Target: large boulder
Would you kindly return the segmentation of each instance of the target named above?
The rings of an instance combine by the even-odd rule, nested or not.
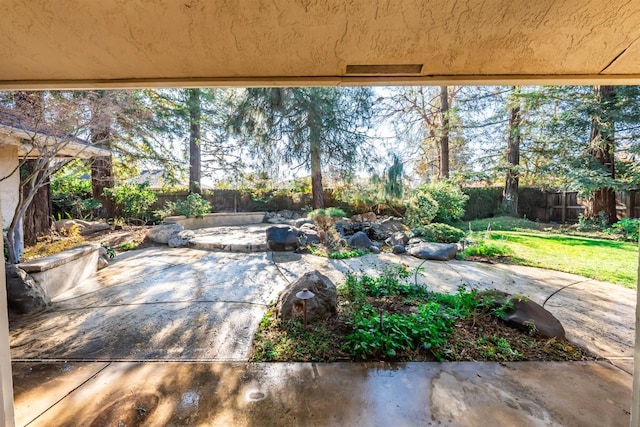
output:
[[[407,252],[406,247],[403,245],[394,245],[392,248],[392,252],[395,254],[403,254]]]
[[[396,232],[402,231],[406,232],[410,229],[403,223],[401,219],[392,217],[390,217],[378,222],[383,232],[389,235]]]
[[[293,220],[293,225],[298,228],[301,228],[305,225],[314,225],[314,223],[312,219],[308,218],[300,218]]]
[[[409,237],[407,235],[404,231],[399,231],[391,234],[391,236],[386,239],[385,242],[388,246],[392,247],[398,245],[406,246],[407,245],[409,241]]]
[[[530,299],[519,297],[511,297],[506,307],[503,319],[505,323],[511,326],[528,332],[535,331],[535,334],[542,337],[564,339],[566,338],[564,329],[559,320],[543,307]]]
[[[449,244],[426,242],[422,242],[407,249],[408,254],[421,259],[444,261],[454,259],[458,250],[457,244]]]
[[[318,244],[322,241],[321,240],[319,233],[317,231],[307,228],[301,230],[302,234],[300,240],[302,245],[311,245]]]
[[[108,224],[103,222],[95,221],[97,222],[91,222],[85,225],[81,232],[82,235],[88,235],[103,231],[110,230],[111,228],[112,227]]]
[[[316,295],[311,299],[307,300],[307,320],[312,321],[318,319],[325,318],[335,314],[337,309],[337,292],[336,287],[329,278],[315,270],[305,274],[297,280],[289,285],[279,296],[276,307],[278,317],[284,320],[294,318],[302,319],[304,314],[303,307],[303,301],[297,298],[295,294],[305,289],[307,289]]]
[[[183,231],[184,227],[182,225],[174,223],[165,223],[167,224],[162,224],[152,227],[149,231],[147,237],[151,240],[156,243],[164,244],[168,244],[169,238],[174,235],[178,234],[179,232]]]
[[[266,229],[266,237],[268,249],[272,251],[295,251],[300,246],[299,238],[303,236],[299,229],[289,226],[273,226]]]
[[[353,248],[364,249],[368,249],[372,246],[372,242],[367,235],[363,232],[359,231],[352,236],[348,239],[348,244]]]
[[[44,290],[39,284],[35,282],[31,276],[17,266],[12,264],[5,264],[6,276],[7,300],[9,310],[14,313],[21,314],[27,314],[37,312],[45,309],[50,304],[50,299]]]
[[[191,239],[195,238],[195,233],[191,230],[183,230],[179,232],[170,236],[167,242],[168,246],[173,248],[184,247],[188,246]]]

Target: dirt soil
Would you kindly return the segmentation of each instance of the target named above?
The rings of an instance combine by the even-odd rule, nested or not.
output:
[[[147,239],[148,230],[152,227],[146,226],[123,226],[116,229],[107,230],[84,236],[86,241],[89,242],[96,243],[113,248],[117,252],[122,252],[121,244],[122,246],[132,242],[132,247],[126,250],[137,249],[141,249],[147,247],[154,246],[155,243]]]

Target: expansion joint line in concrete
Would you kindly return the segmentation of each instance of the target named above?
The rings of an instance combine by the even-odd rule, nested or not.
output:
[[[107,363],[107,364],[94,373],[88,378],[70,391],[47,408],[26,424],[25,423],[25,427],[30,425],[34,422],[40,417],[74,392],[82,387],[88,382],[94,378],[104,370],[109,367],[111,363]]]
[[[542,305],[543,308],[547,302],[555,295],[559,293],[561,291],[571,286],[578,284],[584,283],[590,281],[590,279],[584,279],[586,280],[582,280],[574,282],[573,282],[558,289],[549,295],[545,300]]]
[[[270,252],[270,257],[269,255],[270,260],[277,270],[280,276],[284,279],[286,283],[290,285],[292,283],[291,282],[284,274],[278,264],[274,259],[273,256],[273,252]]]

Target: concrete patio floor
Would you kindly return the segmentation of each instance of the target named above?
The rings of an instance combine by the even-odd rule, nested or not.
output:
[[[455,261],[424,263],[417,280],[435,290],[454,290],[461,284],[483,289],[492,288],[526,296],[544,305],[564,324],[568,337],[609,361],[561,363],[523,362],[519,363],[303,364],[247,364],[252,336],[267,306],[288,283],[311,269],[319,269],[338,284],[349,271],[373,271],[390,262],[415,267],[422,263],[413,257],[384,254],[340,261],[290,253],[235,253],[155,247],[120,255],[113,263],[89,280],[58,298],[50,311],[10,322],[17,426],[125,425],[460,425],[628,425],[634,336],[635,291],[569,274],[524,267]]]

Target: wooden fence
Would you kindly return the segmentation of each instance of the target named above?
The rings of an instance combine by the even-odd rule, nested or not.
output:
[[[545,193],[544,206],[540,206],[537,210],[537,219],[544,222],[556,222],[560,223],[577,222],[580,214],[584,214],[586,206],[586,200],[579,198],[577,192],[559,192],[555,193]],[[628,217],[632,218],[636,218],[640,217],[640,190],[633,190],[629,191],[622,191],[616,192],[616,199],[618,218]]]

